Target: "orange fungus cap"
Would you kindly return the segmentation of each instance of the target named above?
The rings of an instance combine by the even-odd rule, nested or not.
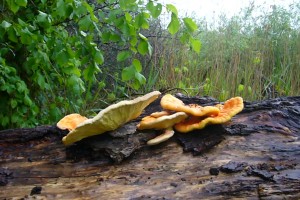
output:
[[[218,115],[220,111],[220,110],[218,107],[214,106],[207,106],[203,107],[197,104],[192,104],[186,105],[179,99],[175,97],[170,94],[167,94],[163,96],[160,103],[163,109],[180,112],[184,112],[190,115],[195,116],[200,116],[198,117],[205,116]]]
[[[204,118],[203,117],[191,116],[184,121],[179,123],[174,126],[177,131],[185,133],[196,129],[201,129],[205,127],[206,125],[211,124],[221,124],[230,121],[232,117],[242,111],[244,107],[243,100],[241,97],[235,97],[228,100],[223,104],[225,105],[219,105],[221,104],[216,105],[220,110],[220,112],[216,115],[214,115]]]
[[[64,117],[57,123],[57,127],[63,130],[68,129],[70,131],[74,130],[79,124],[87,120],[88,118],[85,117],[80,115],[81,114],[74,113],[72,114],[70,114]]]

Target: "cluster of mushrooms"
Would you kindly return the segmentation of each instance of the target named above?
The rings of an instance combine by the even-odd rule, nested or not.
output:
[[[163,110],[159,112],[155,112],[150,115],[143,118],[137,126],[138,130],[150,129],[163,130],[162,134],[152,139],[147,142],[148,145],[155,145],[167,140],[174,135],[174,129],[179,132],[186,133],[196,129],[201,129],[210,124],[221,124],[227,122],[235,115],[243,110],[244,105],[242,97],[235,97],[228,100],[222,105],[218,104],[214,106],[207,106],[203,107],[196,104],[185,105],[181,100],[169,94],[165,94],[161,99],[160,103]],[[70,131],[62,140],[65,145],[69,145],[81,140],[84,138],[114,130],[126,123],[138,117],[147,106],[161,95],[160,91],[155,91],[132,100],[126,100],[112,105],[99,112],[94,118],[89,119],[78,114],[71,114],[66,116],[57,123],[57,127],[64,130],[67,129]]]

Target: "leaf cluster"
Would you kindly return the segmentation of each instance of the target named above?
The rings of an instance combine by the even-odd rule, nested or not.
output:
[[[1,72],[0,83],[0,106],[1,110],[0,117],[0,129],[14,127],[33,126],[37,124],[53,123],[67,113],[86,111],[87,107],[99,104],[99,97],[105,99],[114,98],[115,93],[110,91],[114,84],[118,82],[118,89],[126,94],[128,89],[138,90],[146,81],[143,71],[143,64],[139,57],[151,56],[153,50],[148,38],[142,34],[142,30],[149,29],[150,20],[159,18],[164,6],[156,1],[118,0],[55,0],[51,1],[41,0],[5,0],[1,6],[0,21],[0,66]],[[184,18],[184,24],[187,30],[182,41],[191,43],[195,51],[200,52],[200,42],[192,37],[192,33],[198,28],[190,18]],[[168,26],[168,30],[171,34],[175,34],[181,25],[176,8],[171,5],[166,5],[167,10],[171,15],[171,20]],[[116,62],[117,67],[111,65]]]

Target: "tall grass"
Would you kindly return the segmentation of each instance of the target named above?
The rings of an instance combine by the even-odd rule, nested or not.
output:
[[[207,95],[215,97],[222,101],[237,95],[241,96],[247,100],[257,100],[281,96],[285,96],[300,95],[300,20],[299,16],[300,10],[300,3],[294,3],[288,10],[281,7],[272,7],[271,12],[264,12],[258,15],[257,14],[259,7],[252,5],[242,11],[239,16],[235,16],[229,19],[222,15],[216,24],[209,24],[208,21],[196,19],[200,28],[196,36],[200,38],[202,42],[201,54],[191,53],[189,46],[182,46],[178,38],[180,34],[176,37],[169,39],[156,37],[151,39],[154,47],[154,53],[146,73],[148,79],[152,86],[147,88],[180,88],[185,91],[190,95]],[[156,80],[152,80],[154,76]]]

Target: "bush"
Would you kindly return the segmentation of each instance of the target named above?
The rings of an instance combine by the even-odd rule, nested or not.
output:
[[[1,71],[0,102],[1,111],[0,116],[0,129],[18,127],[33,126],[39,124],[53,123],[67,113],[78,112],[86,115],[90,109],[100,105],[108,100],[114,100],[118,92],[127,95],[130,90],[137,90],[147,81],[142,73],[143,66],[138,57],[151,55],[152,49],[148,39],[141,33],[143,29],[148,29],[150,20],[159,17],[163,8],[162,4],[152,1],[147,2],[132,0],[59,0],[50,1],[41,0],[6,0],[1,4],[0,25],[0,67]],[[172,17],[168,27],[170,33],[175,34],[179,29],[179,20],[177,10],[173,5],[165,5]],[[191,34],[196,28],[195,23],[187,17],[184,23],[185,27],[190,27],[188,37],[193,44],[199,41],[194,39]]]

